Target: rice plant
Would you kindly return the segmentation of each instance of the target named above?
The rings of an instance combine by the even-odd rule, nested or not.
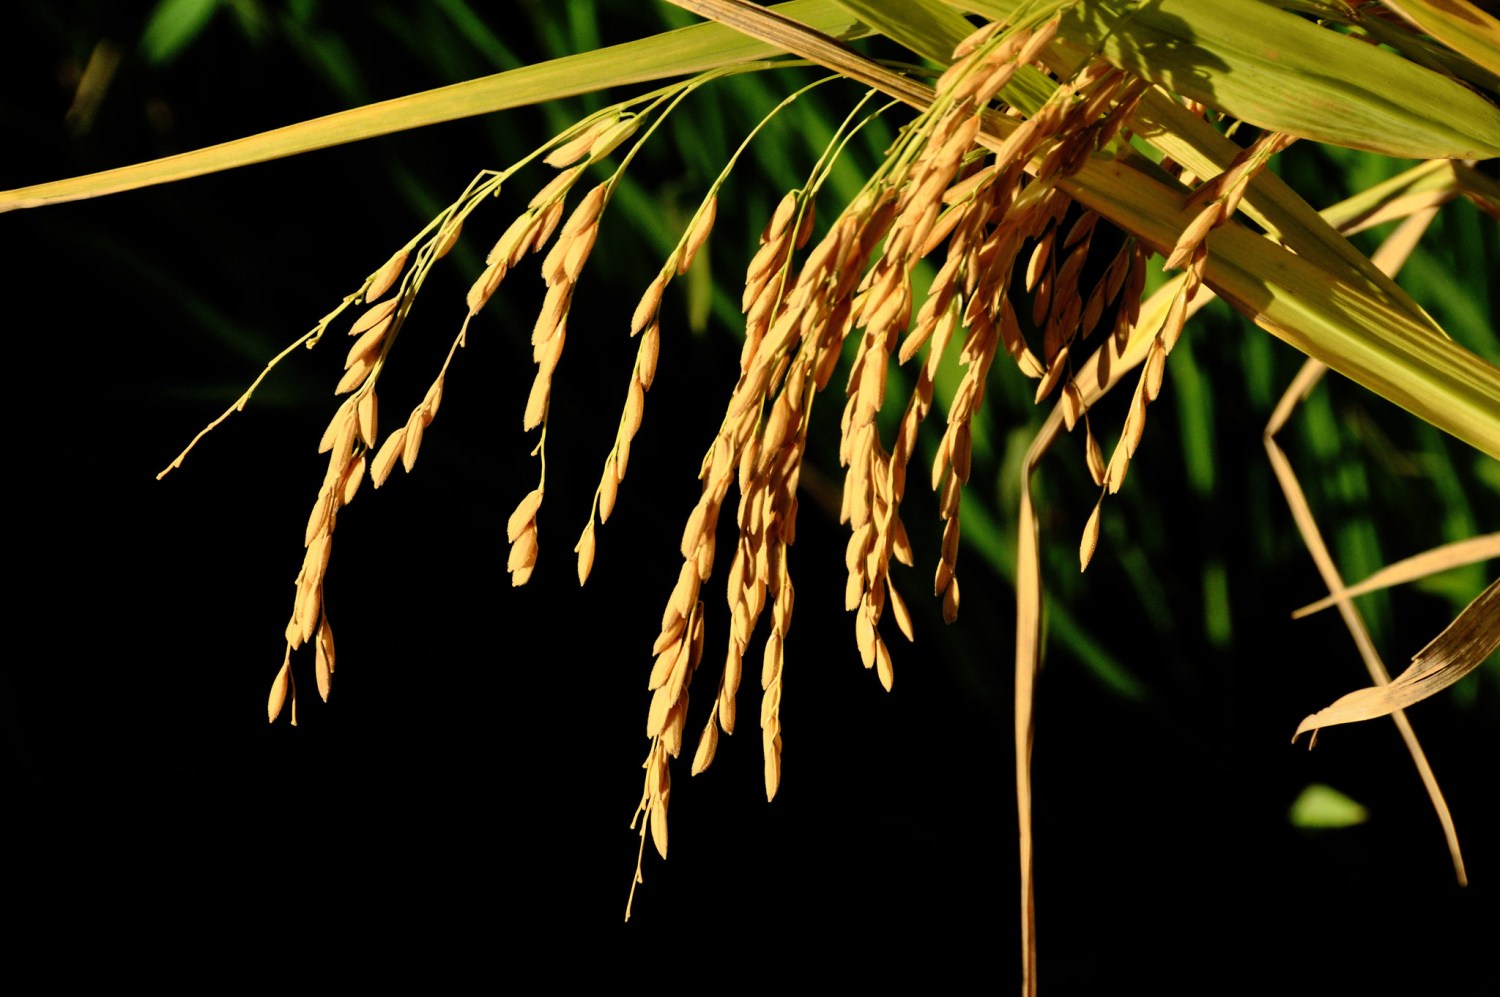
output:
[[[519,486],[505,525],[511,583],[524,586],[544,557],[574,555],[580,585],[609,553],[611,518],[626,478],[657,372],[681,338],[662,305],[718,242],[753,243],[741,282],[719,289],[742,314],[738,373],[728,397],[702,400],[711,435],[672,432],[701,485],[675,551],[680,564],[650,650],[638,859],[629,893],[642,883],[647,841],[665,859],[673,766],[702,774],[736,728],[744,666],[759,664],[761,765],[766,798],[776,797],[783,773],[783,697],[796,689],[793,546],[826,391],[842,391],[835,453],[843,475],[835,517],[846,530],[844,603],[858,660],[890,691],[903,655],[893,636],[920,642],[903,568],[934,563],[933,596],[946,623],[960,616],[959,562],[981,413],[999,384],[1051,406],[1020,459],[1015,536],[1014,740],[1024,993],[1037,989],[1031,769],[1034,685],[1043,652],[1043,541],[1029,476],[1065,432],[1081,437],[1087,516],[1071,547],[1085,570],[1100,548],[1109,501],[1125,488],[1195,315],[1216,297],[1311,359],[1266,428],[1263,445],[1299,528],[1374,682],[1307,719],[1296,732],[1393,714],[1441,819],[1457,878],[1466,876],[1454,822],[1403,709],[1475,670],[1500,643],[1495,583],[1487,588],[1392,682],[1353,600],[1358,592],[1497,556],[1497,534],[1475,536],[1376,573],[1361,589],[1341,576],[1276,436],[1323,369],[1334,370],[1492,459],[1500,455],[1500,368],[1453,340],[1392,277],[1440,211],[1461,200],[1500,218],[1500,186],[1475,163],[1500,155],[1500,23],[1474,4],[1308,4],[972,0],[902,4],[797,0],[771,11],[737,0],[681,0],[708,22],[134,166],[0,193],[0,210],[29,208],[171,181],[422,125],[600,90],[658,85],[588,111],[513,163],[486,169],[403,244],[375,253],[368,275],[266,368],[343,330],[351,337],[317,452],[328,457],[306,524],[280,667],[271,673],[267,716],[298,723],[298,675],[329,700],[337,661],[325,590],[339,519],[369,485],[387,488],[397,464],[413,473],[474,327],[523,270],[539,268],[545,294],[531,324],[532,387],[512,405],[534,442],[535,479]],[[603,427],[611,440],[583,523],[553,517],[546,467],[574,445],[548,436],[556,382],[581,345],[569,319],[622,192],[679,113],[750,74],[782,92],[694,198],[650,282],[610,303],[637,347]],[[811,94],[843,111],[794,185],[777,191],[759,233],[724,233],[719,208],[725,185],[750,173],[759,133]],[[447,352],[412,408],[381,420],[379,390],[402,365],[396,349],[432,272],[472,239],[488,249],[461,306]],[[1318,212],[1271,168],[1295,142],[1422,162]],[[912,458],[936,499],[937,550],[919,551],[904,511]],[[1393,221],[1399,225],[1367,256],[1345,237]],[[711,638],[724,650],[718,675],[697,676]],[[259,378],[209,428],[253,402]],[[1096,406],[1123,381],[1123,411]],[[887,136],[876,158],[864,160],[866,135]],[[854,167],[859,180],[847,191],[833,177]],[[180,468],[202,433],[164,470]],[[850,47],[879,34],[886,48]]]

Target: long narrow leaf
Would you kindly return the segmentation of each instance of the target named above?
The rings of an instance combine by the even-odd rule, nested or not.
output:
[[[429,125],[602,89],[685,75],[782,54],[777,49],[716,24],[700,24],[646,38],[334,114],[190,152],[94,174],[0,192],[0,212],[105,195],[188,178]],[[833,0],[794,0],[777,8],[835,37],[853,38],[869,30]]]
[[[1325,598],[1295,610],[1292,615],[1294,619],[1305,617],[1334,605],[1342,598],[1350,598],[1419,579],[1437,573],[1491,558],[1500,557],[1500,533],[1492,533],[1440,546],[1389,565],[1361,581]]]

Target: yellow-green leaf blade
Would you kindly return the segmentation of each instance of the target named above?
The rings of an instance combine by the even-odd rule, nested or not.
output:
[[[1466,0],[1398,0],[1386,0],[1385,4],[1413,22],[1424,31],[1474,62],[1495,73],[1500,74],[1500,21]]]
[[[1500,556],[1500,532],[1470,538],[1437,547],[1389,565],[1373,573],[1360,582],[1294,611],[1292,617],[1298,619],[1333,606],[1342,598],[1349,598],[1423,578],[1444,571]]]
[[[1158,0],[1134,6],[1122,0],[1098,0],[1075,6],[1065,18],[1058,38],[1071,45],[1099,52],[1109,60],[1171,90],[1264,128],[1324,142],[1406,158],[1491,158],[1500,155],[1500,108],[1454,81],[1392,53],[1316,25],[1258,0]],[[990,17],[1007,17],[1023,0],[949,0]]]

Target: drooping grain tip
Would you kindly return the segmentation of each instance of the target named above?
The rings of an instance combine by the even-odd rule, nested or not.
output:
[[[291,647],[288,647],[284,661],[273,682],[268,699],[268,722],[274,722],[282,709],[287,695],[289,680],[290,656]]]
[[[1087,522],[1081,538],[1079,554],[1080,560],[1080,571],[1086,570],[1096,549],[1100,534],[1102,501],[1102,496],[1091,513]]]

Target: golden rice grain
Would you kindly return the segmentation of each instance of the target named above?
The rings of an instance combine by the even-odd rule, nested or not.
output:
[[[566,339],[566,318],[558,324],[551,338],[545,342],[537,345],[533,350],[533,357],[538,367],[538,376],[550,379],[560,359]]]
[[[779,723],[763,730],[764,778],[768,802],[773,800],[778,789],[781,776],[781,750],[782,744],[779,732]]]
[[[1097,439],[1086,424],[1086,462],[1092,478],[1096,485],[1102,486],[1105,481],[1105,466],[1102,453],[1102,449]]]
[[[1166,353],[1162,339],[1156,338],[1152,343],[1143,374],[1146,400],[1155,401],[1159,394],[1163,381]]]
[[[351,464],[348,472],[345,476],[343,486],[341,490],[341,503],[346,506],[351,503],[363,480],[366,472],[367,456],[364,452]]]
[[[456,244],[462,232],[463,222],[462,218],[455,218],[443,227],[436,238],[433,254],[433,260],[443,259],[450,252]]]
[[[318,690],[322,701],[327,702],[331,688],[331,678],[333,670],[333,652],[332,633],[325,614],[319,628],[315,645],[315,671]]]
[[[692,762],[691,775],[695,776],[708,769],[714,758],[718,742],[718,726],[715,718],[711,716],[702,733]]]
[[[1164,353],[1169,355],[1173,347],[1178,339],[1185,324],[1187,307],[1190,296],[1187,285],[1185,283],[1183,291],[1174,298],[1169,308],[1168,315],[1159,333],[1158,337],[1162,344]]]
[[[666,803],[664,798],[658,797],[652,799],[650,806],[650,830],[652,840],[661,858],[665,859],[667,855],[667,834]]]
[[[1080,571],[1086,570],[1097,546],[1100,534],[1102,499],[1096,504],[1087,521],[1080,543],[1079,555],[1080,561]]]
[[[875,643],[877,639],[871,620],[866,612],[861,611],[856,614],[855,626],[857,647],[864,667],[869,668],[873,666],[875,659]]]
[[[281,711],[287,697],[290,679],[290,658],[291,648],[288,647],[284,661],[274,680],[268,698],[268,722],[274,722]]]
[[[627,393],[627,399],[621,418],[620,431],[626,438],[633,438],[639,430],[643,420],[645,393],[645,388],[639,377],[633,377]]]
[[[633,114],[625,114],[601,132],[591,145],[589,152],[590,161],[594,162],[606,157],[637,130],[642,120],[640,116]]]
[[[406,428],[402,427],[388,437],[377,453],[371,467],[372,484],[378,489],[384,483],[393,469],[397,460],[403,455],[405,443]]]
[[[361,334],[392,319],[401,299],[396,297],[375,304],[368,308],[352,326],[348,334],[352,336]]]
[[[424,432],[425,424],[420,417],[421,413],[419,409],[412,413],[405,428],[406,432],[402,449],[402,463],[406,472],[410,473],[417,458]]]
[[[507,540],[514,544],[522,532],[533,522],[544,497],[543,489],[537,488],[529,492],[518,504],[507,521]]]
[[[600,133],[607,124],[602,121],[589,128],[580,130],[572,139],[553,148],[543,159],[545,164],[558,168],[571,166],[588,154],[591,146]]]
[[[1071,432],[1084,412],[1084,401],[1080,390],[1072,380],[1064,382],[1061,404],[1066,432]]]
[[[894,587],[887,586],[886,591],[899,628],[909,642],[914,642],[914,631],[912,619],[909,610],[904,601]]]
[[[605,205],[611,186],[606,180],[590,189],[569,217],[562,230],[561,238],[578,235],[595,225]]]
[[[622,482],[627,470],[631,449],[631,438],[619,437],[616,442],[614,458],[614,468],[617,480]]]
[[[1202,208],[1185,229],[1163,265],[1164,270],[1182,269],[1211,230],[1223,221],[1223,205],[1216,201]]]
[[[779,631],[773,630],[768,637],[763,652],[763,664],[761,678],[761,687],[767,690],[771,689],[780,672],[782,660],[782,635]],[[763,709],[770,709],[774,711],[776,707],[776,700],[768,696],[764,701]]]
[[[802,192],[797,190],[787,192],[778,203],[771,219],[761,234],[761,243],[768,243],[786,231],[798,209]]]
[[[686,619],[669,605],[668,612],[664,614],[661,631],[652,649],[653,655],[660,656],[670,648],[675,648],[686,627]],[[654,688],[666,679],[666,671],[661,672],[659,682],[657,673],[653,670],[651,682],[647,688]],[[668,662],[663,668],[670,667]]]
[[[516,217],[497,240],[487,255],[485,261],[487,268],[499,264],[503,268],[513,267],[525,250],[529,239],[533,238],[536,224],[536,216],[532,210],[526,210]],[[517,246],[523,247],[517,254]]]
[[[976,29],[963,39],[954,49],[952,57],[956,60],[960,60],[969,55],[988,42],[1004,28],[1004,21],[997,20],[988,23]]]
[[[530,244],[522,243],[513,248],[510,265],[515,265],[530,247],[538,249],[546,244],[561,223],[565,209],[565,202],[560,199],[541,212],[533,228],[533,239]]]
[[[372,368],[370,364],[366,358],[361,358],[347,371],[338,383],[335,389],[335,395],[342,395],[354,390],[364,383]]]
[[[331,484],[341,478],[346,464],[355,445],[358,430],[356,417],[353,412],[341,424],[329,457],[329,462],[325,477],[325,484]]]
[[[548,207],[558,200],[571,186],[583,169],[582,164],[568,168],[559,173],[533,197],[527,207],[534,212]]]
[[[886,692],[890,692],[893,687],[893,663],[888,647],[877,638],[875,667],[878,679]]]
[[[359,433],[367,447],[374,445],[377,430],[378,404],[375,390],[372,386],[361,394],[357,405]]]
[[[310,546],[317,537],[326,531],[334,497],[332,490],[325,484],[320,490],[306,525],[304,546]]]
[[[503,260],[489,264],[469,289],[465,298],[469,316],[477,315],[487,301],[498,287],[506,272],[506,264]]]
[[[599,519],[601,524],[607,521],[614,507],[617,497],[620,478],[617,473],[616,465],[613,456],[606,461],[599,488]]]
[[[550,395],[550,379],[545,375],[539,373],[534,379],[523,415],[523,431],[529,431],[541,424],[545,417]]]
[[[668,695],[665,684],[657,687],[653,694],[648,710],[646,729],[646,735],[651,738],[657,738],[666,727],[676,701]]]
[[[1067,372],[1069,347],[1062,346],[1040,382],[1035,393],[1035,400],[1038,404],[1051,394],[1053,390]]]
[[[1051,41],[1056,34],[1060,25],[1061,15],[1059,14],[1032,30],[1029,36],[1021,46],[1016,58],[1017,62],[1024,65],[1034,61],[1040,53]]]
[[[576,282],[597,239],[599,227],[596,222],[568,238],[566,254],[563,261],[563,271],[567,280]]]
[[[1128,450],[1123,441],[1116,445],[1111,455],[1110,461],[1105,473],[1105,485],[1111,495],[1117,493],[1122,485],[1128,468],[1130,457]]]
[[[944,619],[946,623],[951,625],[956,619],[958,614],[960,598],[959,593],[959,582],[955,575],[949,582],[943,596],[942,609]]]
[[[637,305],[632,316],[630,331],[633,337],[655,319],[668,278],[666,272],[660,272],[642,296]]]
[[[409,254],[405,248],[394,253],[388,260],[371,278],[365,293],[365,301],[370,302],[377,301],[392,287],[404,268]]]
[[[714,535],[709,534],[704,536],[702,543],[697,544],[697,552],[693,556],[693,561],[697,568],[697,577],[704,582],[714,573]]]
[[[992,67],[987,75],[975,77],[972,88],[964,88],[977,106],[987,105],[1011,80],[1018,68],[1018,63],[1013,60],[1006,60]]]
[[[732,641],[727,656],[724,674],[724,685],[717,702],[719,721],[725,733],[733,734],[737,714],[735,700],[742,673],[742,650]]]
[[[716,218],[717,197],[711,195],[700,210],[688,235],[676,271],[678,275],[685,274],[692,264],[702,246],[708,238]]]
[[[1144,431],[1147,406],[1142,383],[1138,382],[1136,390],[1133,394],[1123,429],[1122,441],[1129,456],[1133,457],[1143,436]]]
[[[524,568],[528,568],[535,564],[538,552],[537,533],[534,521],[527,523],[526,527],[517,536],[508,555],[507,570],[513,574]],[[522,582],[513,580],[513,584],[518,585]]]
[[[653,383],[659,358],[660,344],[660,333],[658,324],[654,323],[646,330],[638,350],[637,375],[643,390],[649,390]]]
[[[654,719],[648,717],[648,736],[655,736],[666,722],[668,712],[676,701],[676,693],[667,688],[674,675],[681,675],[688,652],[688,643],[685,638],[686,621],[679,617],[682,627],[657,656],[648,680],[648,689],[659,694],[653,697]]]
[[[317,452],[321,454],[332,451],[338,438],[344,431],[349,421],[355,417],[354,408],[358,400],[352,397],[342,402],[325,428],[319,443]]]
[[[961,58],[951,64],[947,68],[939,77],[934,86],[936,91],[940,94],[945,94],[958,88],[963,78],[973,70],[972,62],[966,61]]]
[[[424,414],[424,422],[430,425],[430,423],[437,412],[442,400],[444,385],[444,378],[441,374],[429,388],[422,401],[421,408]]]
[[[351,346],[346,356],[344,369],[348,370],[357,362],[366,360],[378,350],[389,327],[383,324],[364,332]]]

